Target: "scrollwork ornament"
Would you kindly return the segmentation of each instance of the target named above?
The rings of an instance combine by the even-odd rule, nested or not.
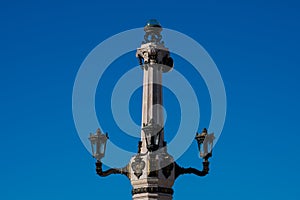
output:
[[[135,160],[132,164],[131,167],[134,172],[135,176],[139,179],[140,177],[143,173],[143,171],[145,167],[145,163],[139,155],[138,154],[135,158]]]

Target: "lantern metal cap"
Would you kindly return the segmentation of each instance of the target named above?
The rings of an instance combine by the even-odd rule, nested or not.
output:
[[[162,28],[162,27],[159,22],[158,20],[154,19],[149,19],[146,24],[145,27],[157,27]]]

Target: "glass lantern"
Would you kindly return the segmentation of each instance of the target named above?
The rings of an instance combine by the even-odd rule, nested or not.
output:
[[[145,135],[146,142],[147,148],[150,152],[158,150],[160,141],[160,136],[163,129],[162,127],[157,124],[153,123],[153,120],[149,120],[151,121],[147,124],[146,123],[142,129],[144,131]]]
[[[213,143],[213,142],[215,138],[214,133],[208,134],[206,128],[204,128],[201,134],[197,133],[195,138],[197,142],[198,146],[199,154],[200,152],[200,157],[204,158],[208,156],[208,154],[212,155]]]
[[[108,137],[108,136],[107,132],[106,134],[101,133],[101,130],[98,128],[95,134],[90,133],[90,135],[89,139],[91,143],[92,149],[92,153],[93,157],[99,161],[104,157],[106,149],[106,145]]]

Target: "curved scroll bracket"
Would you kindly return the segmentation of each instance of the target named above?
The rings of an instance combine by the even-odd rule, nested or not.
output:
[[[112,174],[121,174],[127,176],[129,179],[128,166],[121,168],[111,168],[105,171],[102,170],[102,163],[101,161],[97,161],[96,164],[96,172],[99,176],[104,177],[108,176]]]
[[[198,176],[204,176],[208,174],[209,170],[209,163],[208,161],[204,161],[203,163],[203,167],[202,171],[198,170],[194,168],[186,168],[180,167],[176,162],[175,165],[175,179],[177,179],[180,175],[187,174],[194,174]]]
[[[211,156],[212,158],[212,152],[208,153],[203,157],[204,161],[203,162],[203,167],[202,171],[198,170],[194,168],[186,168],[180,167],[175,161],[175,179],[177,179],[180,175],[187,174],[194,174],[198,176],[204,176],[208,174],[209,172],[209,162],[208,160]]]

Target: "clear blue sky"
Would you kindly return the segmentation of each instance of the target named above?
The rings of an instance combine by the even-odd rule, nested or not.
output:
[[[88,1],[1,1],[0,6],[0,56],[1,60],[0,75],[0,114],[0,199],[6,200],[99,199],[131,199],[131,187],[129,182],[124,176],[97,177],[94,170],[94,161],[82,144],[77,134],[72,117],[72,90],[76,74],[82,62],[90,51],[102,41],[114,34],[133,28],[142,27],[149,18],[157,18],[163,26],[185,33],[204,46],[216,63],[222,75],[227,94],[228,106],[226,122],[223,132],[214,150],[214,156],[211,160],[211,173],[205,178],[188,175],[181,177],[176,181],[174,199],[209,199],[252,200],[281,199],[298,200],[300,196],[299,186],[300,172],[299,142],[300,84],[299,80],[300,68],[299,54],[300,34],[300,4],[296,1],[193,1],[187,0],[182,2],[166,1],[151,3],[151,1]],[[107,118],[106,128],[114,142],[132,148],[136,148],[136,140],[122,136],[122,132],[114,133],[112,129],[115,123]],[[194,143],[178,161],[183,166],[201,167],[201,163],[197,155],[196,145]],[[132,104],[140,105],[140,95],[137,91]],[[134,120],[139,120],[139,113],[132,107]],[[134,53],[132,59],[125,59],[129,62],[136,62]],[[166,97],[174,98],[170,93],[166,92]],[[176,127],[175,122],[167,125]],[[199,130],[205,125],[205,119]],[[101,105],[96,109],[101,110]]]

